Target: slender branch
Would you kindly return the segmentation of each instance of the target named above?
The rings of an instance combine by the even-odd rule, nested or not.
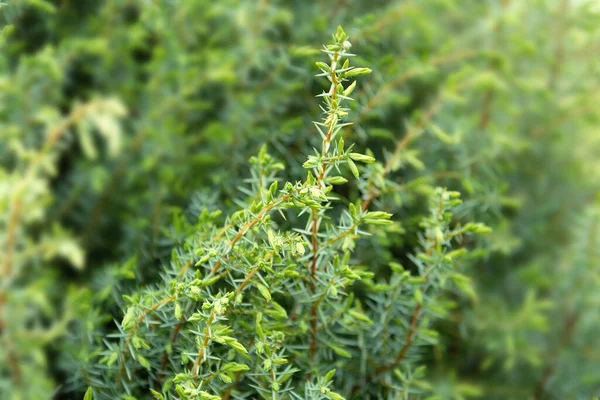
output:
[[[4,320],[0,320],[0,330],[3,334],[4,347],[5,347],[7,354],[7,363],[11,370],[13,380],[19,387],[22,383],[22,374],[17,354],[10,339],[10,338],[5,330],[6,328]],[[4,307],[5,298],[4,294],[0,293],[0,308]]]
[[[230,251],[246,232],[259,222],[264,216],[268,212],[278,205],[290,198],[292,194],[284,194],[281,198],[265,208],[252,220],[245,224],[238,232],[228,246],[228,251]],[[185,318],[182,318],[175,327],[171,337],[171,343],[175,342],[182,327],[185,322]],[[182,268],[177,277],[177,280],[181,279],[187,270],[191,267],[192,263],[189,260]],[[213,241],[215,241],[222,237],[229,228],[234,224],[230,223],[217,235]],[[216,273],[222,264],[220,259],[211,270],[211,274]],[[167,352],[163,353],[162,370],[163,372],[166,367],[166,361],[168,357]],[[227,262],[233,257],[228,257]],[[252,277],[246,279],[248,280]]]
[[[125,371],[125,365],[128,359],[129,355],[129,347],[132,339],[134,335],[138,328],[145,319],[149,315],[164,305],[176,301],[176,294],[171,297],[166,298],[155,304],[151,307],[145,310],[138,318],[134,327],[130,330],[127,338],[126,338],[123,350],[124,354],[120,364],[119,371],[117,375],[116,387],[118,391],[120,388],[122,378],[123,379]]]
[[[6,231],[6,239],[0,275],[3,279],[9,280],[13,272],[13,267],[17,238],[17,231],[23,210],[23,196],[34,179],[45,157],[73,124],[80,120],[85,114],[90,106],[89,105],[76,107],[57,127],[50,131],[45,143],[36,155],[33,161],[27,169],[23,178],[13,193]],[[7,362],[11,369],[13,378],[18,384],[21,380],[22,373],[17,355],[11,343],[7,331],[6,333],[5,310],[6,297],[4,293],[0,292],[0,329],[4,337],[6,347],[8,348]]]
[[[184,316],[182,316],[179,321],[179,322],[176,326],[170,338],[170,342],[171,344],[175,342],[177,338],[183,324],[186,320]],[[161,364],[161,374],[165,370],[168,363],[168,353],[166,350],[163,354]]]
[[[490,90],[486,91],[482,104],[480,117],[479,121],[478,126],[480,130],[485,130],[487,127],[490,120],[491,114],[491,108],[494,97],[494,91],[490,89]]]
[[[418,303],[411,317],[409,328],[406,335],[404,340],[404,344],[400,351],[397,355],[392,363],[381,367],[377,368],[376,372],[379,373],[388,371],[396,367],[403,360],[414,341],[418,320],[421,314],[422,304]]]
[[[317,264],[319,248],[318,241],[318,235],[319,219],[318,211],[313,209],[312,212],[312,224],[311,235],[312,259],[310,267],[311,280],[311,291],[315,291],[315,284],[317,271],[318,267]],[[336,51],[332,58],[330,66],[330,76],[331,84],[329,92],[330,100],[333,108],[337,100],[337,88],[338,84],[337,69],[337,65],[340,54]],[[311,338],[310,351],[311,358],[315,358],[317,347],[317,306],[314,302],[311,306],[310,317],[310,334]],[[330,113],[327,118],[328,126],[327,133],[322,145],[322,156],[326,158],[329,154],[329,150],[337,119],[332,117],[336,114]],[[320,166],[321,171],[317,178],[316,186],[320,189],[328,167],[327,162],[321,159]]]
[[[571,341],[572,335],[580,315],[579,313],[575,313],[567,317],[562,328],[561,340],[559,346],[556,351],[552,356],[550,360],[543,370],[542,376],[535,386],[533,396],[534,400],[543,400],[545,391],[548,382],[554,374],[558,364],[558,359],[563,350],[568,347]]]
[[[71,126],[82,118],[88,110],[89,106],[80,106],[72,111],[69,116],[62,120],[60,124],[50,132],[46,141],[30,165],[20,183],[13,193],[11,204],[11,210],[9,216],[6,236],[7,236],[1,272],[3,277],[9,276],[12,269],[12,263],[16,242],[16,232],[20,218],[23,209],[22,198],[31,182],[35,177],[41,164],[44,160],[44,157],[62,137]]]
[[[214,310],[211,310],[207,323],[204,330],[204,338],[200,349],[192,370],[193,375],[198,376],[199,368],[203,360],[204,355],[209,342],[210,334],[210,329],[214,319]]]
[[[225,252],[225,256],[230,252],[238,241],[253,227],[264,218],[266,214],[279,205],[290,199],[292,194],[288,193],[283,195],[268,206],[262,209],[256,216],[241,227],[229,244]],[[228,229],[235,224],[231,223],[226,226],[223,229],[212,241],[214,243],[224,235]],[[179,280],[191,266],[192,262],[187,262],[180,271],[178,275]],[[212,268],[210,272],[211,275],[217,273],[219,268],[223,265],[219,259]]]
[[[357,122],[362,120],[366,114],[382,102],[385,98],[385,96],[415,76],[421,71],[421,67],[416,67],[401,74],[390,82],[382,86],[366,105],[362,108],[357,117]],[[426,65],[433,66],[438,66],[468,59],[476,56],[479,52],[467,50],[459,53],[435,57],[430,60]],[[353,129],[353,124],[347,129]]]
[[[260,266],[256,266],[258,267],[253,268],[247,275],[241,285],[236,289],[235,294],[236,295],[237,295],[242,292],[244,288],[248,285],[253,276],[257,273],[260,268]]]
[[[378,18],[376,23],[369,27],[360,31],[352,36],[357,39],[362,37],[366,39],[371,35],[375,33],[375,34],[380,35],[381,31],[387,26],[393,23],[398,23],[400,17],[402,13],[406,11],[415,6],[414,1],[411,0],[403,2],[398,6],[394,6],[393,8],[386,10],[384,18]]]
[[[264,218],[265,215],[274,208],[287,200],[291,197],[291,194],[286,194],[281,196],[279,200],[275,201],[270,205],[266,207],[254,218],[243,226],[229,244],[226,254],[230,252],[238,241],[253,227]],[[210,272],[211,274],[215,274],[221,266],[221,261],[218,261],[213,267]]]
[[[272,387],[277,382],[275,374],[275,370],[274,365],[271,369],[271,374]],[[272,399],[274,400],[278,400],[278,396],[276,391],[273,388],[272,391]]]
[[[384,178],[392,172],[393,167],[404,150],[413,139],[422,132],[422,131],[433,118],[442,106],[442,97],[439,97],[429,108],[416,125],[407,132],[401,141],[399,141],[392,155],[388,160],[385,165],[383,173]],[[363,201],[361,207],[364,212],[370,204],[379,194],[375,188],[369,188]]]
[[[333,244],[353,233],[355,229],[359,226],[359,222],[355,221],[347,230],[341,233],[327,241],[326,244],[328,246]]]
[[[245,277],[244,280],[236,290],[235,292],[235,296],[243,291],[243,290],[249,283],[253,276],[257,273],[261,266],[257,266],[250,271]],[[176,325],[171,335],[170,342],[172,344],[174,344],[182,327],[186,321],[186,319],[183,315],[182,317]],[[168,361],[168,354],[165,350],[162,357],[161,369],[161,373],[165,371]],[[273,252],[265,256],[265,260],[272,258],[274,254]]]
[[[556,24],[557,28],[555,40],[554,57],[550,72],[549,81],[549,86],[551,90],[554,90],[557,86],[560,73],[565,56],[564,37],[567,26],[566,19],[570,5],[569,0],[561,0],[557,12],[557,18],[558,20]]]
[[[241,375],[241,372],[237,372],[236,375],[235,380],[229,386],[223,394],[222,396],[222,400],[229,400],[232,392],[239,380]]]

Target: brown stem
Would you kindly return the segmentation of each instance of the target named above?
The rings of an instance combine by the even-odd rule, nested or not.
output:
[[[547,383],[553,375],[558,365],[558,359],[563,350],[569,346],[573,332],[579,318],[579,313],[576,313],[569,316],[565,321],[563,327],[559,346],[544,369],[541,378],[535,386],[533,399],[538,400],[543,399]]]
[[[236,295],[242,292],[244,288],[248,285],[252,277],[257,273],[261,266],[257,266],[248,273],[245,278],[241,285],[236,289],[235,294]]]
[[[368,28],[361,31],[354,35],[353,34],[353,38],[358,39],[362,37],[367,38],[374,33],[379,35],[382,29],[389,25],[393,23],[398,23],[400,17],[402,13],[406,11],[415,6],[414,2],[411,0],[400,3],[400,5],[387,10],[384,17],[377,20],[377,22]]]
[[[244,225],[238,232],[235,236],[230,243],[226,252],[231,251],[237,242],[253,227],[270,211],[278,205],[290,198],[291,194],[287,194],[282,196],[279,200],[274,202],[270,205],[264,208],[255,218]],[[218,270],[222,264],[219,260],[213,267],[210,272],[211,274],[215,274]]]
[[[331,21],[332,20],[337,16],[337,14],[345,3],[345,0],[337,0],[335,5],[334,6],[330,8],[330,13],[327,19]]]
[[[379,90],[359,113],[356,122],[360,121],[367,113],[384,100],[386,95],[394,89],[401,85],[419,73],[420,68],[414,68],[399,75],[397,78],[381,87]],[[433,66],[438,66],[471,58],[477,55],[478,53],[474,51],[465,51],[460,53],[443,56],[435,57],[431,59],[428,65]],[[352,130],[353,125],[348,128]]]
[[[13,380],[19,387],[22,383],[22,374],[18,357],[16,353],[8,335],[3,332],[7,328],[3,319],[0,319],[0,333],[2,333],[6,350],[7,350],[7,363],[11,370]],[[5,298],[4,294],[0,293],[0,310],[4,309]]]
[[[432,119],[441,107],[442,103],[442,99],[440,96],[429,108],[416,125],[407,132],[403,138],[397,145],[394,152],[385,165],[383,173],[384,178],[391,173],[394,164],[403,151],[408,145],[425,127]],[[373,200],[380,195],[372,186],[367,192],[366,196],[363,201],[361,207],[364,212]]]
[[[314,292],[316,287],[315,283],[318,267],[317,263],[318,255],[318,234],[319,218],[317,210],[312,210],[312,230],[311,234],[312,254],[312,259],[310,267],[311,281],[311,291]],[[311,306],[310,335],[311,339],[310,350],[311,359],[315,357],[317,348],[317,306],[314,302]],[[331,80],[330,94],[332,103],[335,103],[337,96],[338,79],[336,71],[340,53],[336,52],[332,59],[330,68],[331,72],[330,76]],[[323,143],[323,152],[322,156],[328,156],[335,125],[335,121],[330,114],[328,117],[328,125],[327,134]],[[317,178],[316,186],[320,189],[327,169],[327,162],[322,161],[320,166],[321,170]]]
[[[81,119],[87,110],[88,106],[75,108],[55,129],[51,130],[46,141],[28,168],[23,178],[15,189],[11,201],[11,205],[6,232],[6,240],[0,273],[0,277],[8,280],[13,272],[13,262],[16,246],[17,230],[23,209],[22,197],[27,191],[29,185],[36,175],[40,166],[44,160],[44,156],[48,153],[67,131],[71,126]],[[22,375],[17,355],[11,345],[8,335],[4,330],[6,323],[4,319],[4,308],[6,299],[4,293],[0,293],[0,324],[8,351],[8,357],[7,362],[11,369],[13,378],[16,382],[20,382]]]
[[[180,319],[173,332],[170,339],[170,343],[173,344],[176,340],[181,329],[185,321],[185,317],[182,316]],[[168,354],[165,350],[162,357],[161,368],[161,373],[164,372],[168,363]]]
[[[491,107],[493,100],[494,96],[494,92],[492,90],[488,90],[485,94],[482,104],[482,108],[478,125],[479,129],[485,130],[489,123],[490,118],[491,114]]]
[[[261,266],[257,266],[250,271],[246,276],[244,280],[240,286],[236,289],[235,294],[236,295],[242,292],[244,288],[248,285],[253,276],[257,273]],[[186,321],[185,317],[183,316],[175,327],[173,332],[171,336],[170,343],[173,345],[177,339],[179,333],[183,325]],[[168,354],[165,350],[162,357],[161,369],[161,373],[165,371],[168,361]],[[269,259],[274,255],[271,253],[264,258]]]
[[[377,368],[376,372],[379,373],[388,371],[396,367],[403,360],[414,341],[417,326],[421,311],[422,305],[421,303],[418,303],[411,317],[410,325],[404,340],[404,344],[400,351],[392,363],[381,367]]]
[[[236,377],[233,383],[231,383],[222,396],[222,400],[229,400],[232,391],[238,382],[240,378],[241,374],[241,372],[237,372],[236,375]]]
[[[317,238],[318,232],[318,217],[315,212],[313,216],[312,231],[311,235],[313,255],[310,269],[311,273],[311,277],[313,278],[313,283],[312,285],[314,290],[314,281],[316,274],[317,270],[318,244]]]
[[[123,379],[125,371],[125,364],[129,356],[129,347],[134,333],[138,328],[140,324],[144,321],[146,317],[155,311],[163,305],[175,301],[175,296],[166,298],[155,304],[150,308],[144,311],[138,318],[134,327],[130,331],[128,336],[125,341],[124,347],[123,349],[124,353],[117,376],[116,387],[118,391],[120,388],[122,378]]]
[[[70,115],[63,120],[57,127],[50,132],[46,141],[27,170],[24,177],[20,182],[18,187],[14,190],[11,202],[11,209],[8,220],[9,220],[6,236],[7,236],[1,272],[3,277],[9,276],[11,272],[14,253],[16,242],[16,232],[22,209],[22,197],[27,190],[28,186],[34,178],[45,156],[72,125],[81,119],[85,113],[87,109],[86,107],[80,107],[72,111]]]
[[[565,31],[567,26],[566,19],[569,9],[569,0],[561,0],[557,14],[557,28],[555,40],[554,57],[550,72],[549,81],[549,86],[551,90],[555,89],[558,83],[558,80],[562,66],[565,57],[564,40]]]
[[[7,360],[9,365],[12,372],[12,378],[16,385],[21,386],[23,382],[22,379],[22,374],[20,364],[17,353],[11,343],[10,343],[6,339],[5,344],[7,351]]]
[[[206,349],[208,345],[210,329],[212,323],[214,318],[214,310],[211,310],[206,326],[204,330],[204,338],[200,349],[192,370],[192,373],[197,376],[199,371],[199,366],[200,366]]]
[[[275,201],[270,205],[266,207],[253,219],[241,227],[238,232],[229,244],[225,254],[230,252],[238,241],[254,226],[270,211],[290,198],[292,194],[285,194]],[[213,240],[213,242],[221,238],[230,227],[234,225],[230,222]],[[191,266],[191,262],[187,262],[182,268],[178,275],[179,280]],[[211,274],[215,274],[222,265],[222,261],[218,261],[213,267],[210,272]]]

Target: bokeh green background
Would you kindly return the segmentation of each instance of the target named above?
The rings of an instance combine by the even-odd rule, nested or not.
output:
[[[360,65],[372,68],[374,73],[362,80],[350,118],[355,124],[345,140],[370,149],[382,160],[409,134],[400,169],[393,177],[400,184],[396,194],[376,207],[393,211],[404,232],[365,242],[356,255],[375,267],[394,261],[407,262],[407,253],[416,241],[419,217],[424,214],[423,194],[432,186],[445,186],[464,195],[459,218],[487,223],[494,232],[471,246],[478,250],[465,266],[477,292],[470,300],[455,296],[456,311],[437,327],[442,335],[438,345],[423,350],[430,394],[446,398],[584,399],[600,394],[600,344],[598,340],[600,294],[598,205],[600,130],[600,2],[592,0],[269,1],[199,0],[17,0],[0,2],[0,235],[2,273],[0,291],[0,398],[14,399],[80,398],[86,388],[85,365],[95,362],[85,336],[100,328],[108,335],[121,317],[119,294],[155,280],[172,250],[190,233],[181,219],[193,220],[204,207],[233,210],[238,187],[247,176],[247,161],[265,142],[271,154],[286,162],[285,176],[291,180],[302,179],[305,154],[320,141],[311,123],[319,114],[317,95],[324,87],[314,78],[320,47],[341,24],[350,37]],[[90,315],[93,304],[103,304],[104,314]],[[348,196],[357,191],[349,185]]]

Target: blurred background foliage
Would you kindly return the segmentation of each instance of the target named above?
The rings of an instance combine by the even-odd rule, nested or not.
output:
[[[474,293],[469,298],[450,293],[447,297],[456,303],[453,313],[436,327],[440,333],[438,344],[418,349],[428,365],[427,391],[438,398],[589,398],[600,391],[598,326],[600,298],[598,205],[600,128],[600,2],[592,0],[487,0],[363,1],[119,0],[16,0],[0,2],[0,233],[2,278],[0,297],[0,398],[22,399],[79,398],[87,386],[84,366],[95,358],[87,346],[114,330],[112,319],[120,319],[121,294],[140,284],[155,282],[173,247],[182,244],[203,207],[233,209],[238,187],[248,176],[247,161],[266,142],[271,154],[287,163],[284,175],[292,181],[303,178],[304,155],[320,142],[310,121],[320,113],[314,96],[324,88],[314,77],[319,47],[339,24],[344,26],[359,57],[357,64],[370,67],[375,73],[363,80],[345,136],[381,159],[394,161],[393,184],[381,189],[392,193],[372,207],[392,211],[403,229],[361,240],[355,255],[374,271],[386,275],[382,267],[394,261],[410,264],[407,252],[417,244],[420,219],[426,211],[425,196],[436,185],[462,192],[460,219],[484,221],[494,232],[470,246],[479,249],[462,266],[474,283]],[[349,197],[365,183],[344,185]]]

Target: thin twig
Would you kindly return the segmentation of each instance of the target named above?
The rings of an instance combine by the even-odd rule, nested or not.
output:
[[[315,283],[318,268],[317,264],[319,248],[318,245],[318,234],[319,220],[318,211],[313,209],[312,212],[312,220],[311,239],[312,255],[310,269],[311,279],[311,289],[314,293],[316,287]],[[311,306],[310,317],[310,334],[311,338],[310,351],[311,358],[315,358],[317,347],[317,306],[314,302]],[[337,65],[339,58],[339,54],[337,51],[332,58],[330,67],[331,73],[330,75],[331,85],[329,92],[331,97],[331,103],[335,103],[337,99],[337,88],[338,84],[337,75]],[[327,133],[323,143],[323,156],[327,156],[328,154],[336,124],[336,120],[330,115],[327,120],[328,122]],[[317,178],[316,186],[320,189],[329,164],[325,160],[321,160],[321,171]]]
[[[394,165],[404,150],[408,145],[427,125],[430,122],[441,107],[442,103],[442,99],[440,96],[429,108],[416,125],[407,132],[401,141],[399,141],[393,153],[386,163],[384,168],[383,175],[384,178],[391,173]],[[372,187],[367,190],[366,196],[363,201],[361,207],[364,212],[374,199],[380,195],[375,188]]]
[[[404,344],[400,351],[397,355],[392,363],[378,368],[376,370],[377,373],[385,372],[390,370],[396,367],[404,358],[411,347],[414,341],[416,330],[422,307],[422,303],[418,303],[411,317],[410,325],[404,340]]]

